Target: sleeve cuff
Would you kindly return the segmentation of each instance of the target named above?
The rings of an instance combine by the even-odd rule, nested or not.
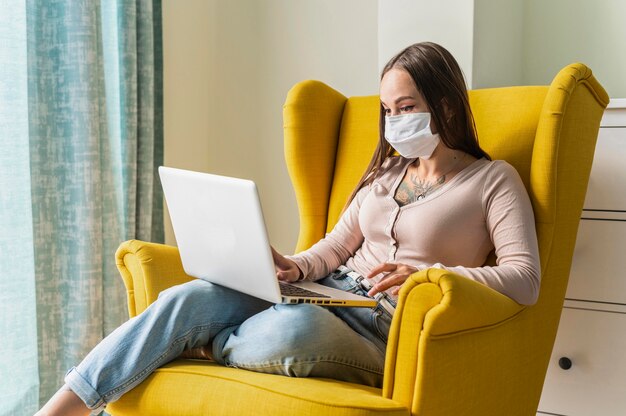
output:
[[[307,266],[306,261],[299,256],[297,255],[285,255],[284,257],[293,261],[297,266],[300,271],[300,276],[298,280],[299,281],[306,280],[306,279],[308,275],[308,270]]]

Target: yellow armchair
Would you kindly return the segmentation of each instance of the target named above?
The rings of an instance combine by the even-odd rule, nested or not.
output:
[[[538,304],[525,307],[481,284],[438,268],[414,273],[402,289],[389,337],[383,389],[326,379],[296,379],[222,367],[209,362],[179,359],[161,368],[133,390],[106,408],[111,415],[332,415],[534,415],[537,408],[565,294],[579,220],[591,166],[599,123],[609,98],[584,64],[573,64],[560,71],[550,86],[496,88],[469,92],[481,145],[494,159],[505,159],[519,171],[534,205],[543,277]],[[285,156],[298,201],[301,224],[297,251],[308,248],[334,226],[345,200],[365,168],[376,144],[379,97],[346,97],[322,83],[307,80],[291,88],[284,107]],[[134,316],[155,300],[162,289],[192,279],[183,272],[177,248],[132,240],[122,244],[117,253],[117,264],[127,287],[130,316]]]

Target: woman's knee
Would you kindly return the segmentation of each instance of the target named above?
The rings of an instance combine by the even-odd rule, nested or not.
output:
[[[268,319],[272,326],[279,334],[282,341],[290,346],[295,347],[303,342],[307,342],[308,338],[316,338],[329,331],[336,329],[337,324],[340,324],[338,318],[326,309],[319,306],[306,304],[290,305],[281,305],[279,304],[267,311]]]
[[[223,321],[240,322],[245,319],[272,305],[270,303],[200,279],[196,279],[189,282],[166,289],[159,296],[157,303],[159,308],[164,308],[173,313],[181,313],[189,316],[218,317]]]
[[[264,360],[281,357],[292,354],[297,351],[306,351],[323,339],[325,334],[336,332],[338,328],[337,318],[331,313],[323,308],[313,305],[276,305],[244,321],[228,338],[223,347],[223,354],[227,362],[229,356],[236,361],[242,360],[247,361]]]
[[[214,292],[214,285],[208,282],[196,278],[195,280],[171,287],[161,292],[158,296],[158,303],[162,306],[178,307],[179,308],[192,306],[201,303],[205,303],[210,299],[212,291]]]

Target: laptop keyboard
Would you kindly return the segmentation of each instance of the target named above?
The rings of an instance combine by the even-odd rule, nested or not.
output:
[[[296,286],[282,282],[279,282],[279,284],[282,295],[286,296],[305,297],[327,298],[331,297],[320,293],[309,290]]]

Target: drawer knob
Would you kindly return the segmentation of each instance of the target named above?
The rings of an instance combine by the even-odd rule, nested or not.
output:
[[[572,360],[567,357],[561,357],[558,362],[559,367],[564,370],[569,370],[572,366]]]

